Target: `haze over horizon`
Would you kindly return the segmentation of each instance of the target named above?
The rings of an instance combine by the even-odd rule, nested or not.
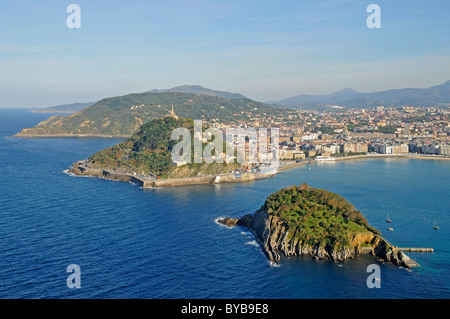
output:
[[[69,29],[66,25],[68,2],[39,1],[1,2],[0,10],[0,108],[43,107],[78,102],[89,102],[107,97],[158,89],[166,89],[187,84],[242,94],[257,101],[279,100],[302,94],[330,94],[348,87],[362,93],[407,88],[428,88],[448,81],[450,72],[450,50],[448,14],[450,7],[449,1],[375,1],[381,7],[381,29],[368,29],[366,8],[371,2],[353,0],[299,1],[285,1],[281,4],[270,1],[230,1],[226,2],[195,0],[188,3],[178,0],[161,2],[140,0],[124,3],[117,1],[75,1],[81,7],[81,29]]]

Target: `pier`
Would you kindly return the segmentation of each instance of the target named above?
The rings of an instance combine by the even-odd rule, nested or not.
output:
[[[399,251],[404,266],[410,269],[413,267],[419,267],[419,264],[404,253],[404,251],[413,252],[432,252],[435,250],[432,248],[424,248],[404,247],[393,247],[393,251]]]
[[[434,249],[432,248],[414,248],[410,247],[402,248],[399,247],[395,249],[404,251],[413,252],[434,252]]]

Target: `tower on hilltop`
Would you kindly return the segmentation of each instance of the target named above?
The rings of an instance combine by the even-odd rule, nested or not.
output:
[[[166,117],[171,117],[177,120],[178,120],[178,116],[175,114],[173,104],[172,105],[172,109],[173,110],[169,111],[169,113],[164,116]]]

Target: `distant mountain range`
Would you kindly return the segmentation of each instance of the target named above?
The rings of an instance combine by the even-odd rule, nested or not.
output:
[[[94,104],[96,102],[88,102],[86,103],[78,103],[66,104],[55,106],[39,109],[34,110],[31,112],[38,113],[55,113],[68,114],[72,114],[77,112],[81,110]]]
[[[300,95],[285,99],[280,101],[272,102],[274,104],[290,107],[321,108],[329,106],[339,106],[347,108],[364,108],[378,106],[394,107],[407,106],[412,106],[416,107],[425,106],[436,106],[440,104],[450,104],[450,80],[444,83],[425,89],[415,88],[395,89],[391,90],[367,93],[361,93],[349,88],[327,95]]]
[[[316,109],[327,109],[338,106],[345,108],[362,108],[373,107],[382,105],[388,107],[413,106],[417,107],[446,105],[450,104],[450,80],[444,83],[424,89],[418,88],[412,88],[396,89],[367,93],[362,93],[350,88],[346,88],[337,92],[325,95],[311,95],[303,94],[277,101],[270,101],[263,103],[266,105],[273,105],[293,108]],[[199,85],[184,85],[168,89],[154,89],[143,93],[187,93],[201,95],[212,96],[230,100],[252,100],[239,93],[234,93],[206,88]],[[77,103],[67,104],[34,110],[33,112],[42,113],[57,113],[72,114],[95,104],[95,102],[90,102],[86,103]]]
[[[205,88],[199,85],[182,85],[184,86],[179,86],[169,89],[165,89],[159,90],[155,89],[147,92],[155,93],[172,92],[185,93],[189,93],[207,95],[220,97],[226,99],[249,99],[241,94],[215,90]]]

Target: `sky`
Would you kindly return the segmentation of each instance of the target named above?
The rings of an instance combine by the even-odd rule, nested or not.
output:
[[[346,88],[352,88],[360,92],[368,92],[409,87],[426,88],[450,80],[450,0],[427,0],[322,0],[271,1],[261,0],[166,0],[162,1],[44,0],[37,1],[0,0],[0,108],[24,108],[45,107],[68,103],[96,101],[107,97],[190,84],[225,91],[236,92],[258,101],[279,100],[301,94],[327,94]],[[366,12],[367,5],[377,3],[381,10],[381,28],[368,28],[366,21],[371,13]],[[80,6],[81,28],[68,28],[66,22],[70,14],[65,10],[72,3]]]

